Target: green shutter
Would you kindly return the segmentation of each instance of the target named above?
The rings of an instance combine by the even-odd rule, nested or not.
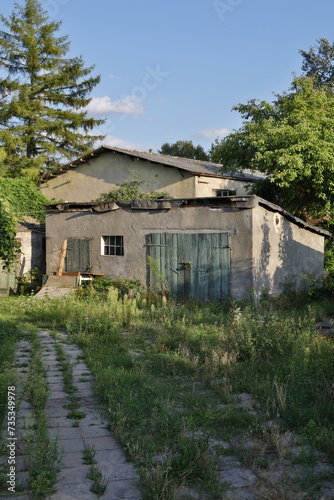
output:
[[[65,262],[65,272],[85,272],[91,267],[90,250],[90,239],[81,239],[69,238],[67,244],[67,248]]]

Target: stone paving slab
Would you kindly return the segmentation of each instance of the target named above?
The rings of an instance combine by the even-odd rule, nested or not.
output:
[[[69,452],[81,452],[84,448],[85,447],[83,439],[81,436],[76,438],[64,439],[63,439],[62,435],[62,431],[60,431],[60,438],[58,439],[58,443],[60,448],[64,453]]]
[[[90,491],[91,483],[83,482],[85,483],[73,484],[68,484],[63,486],[62,489],[50,497],[50,500],[97,500],[96,495]],[[105,500],[116,500],[117,497],[108,497],[104,495]],[[122,497],[118,497],[117,500],[121,500]]]
[[[50,419],[54,418],[58,418],[65,417],[69,414],[70,410],[57,406],[53,406],[49,407],[47,403],[46,410],[47,415]]]
[[[48,359],[44,358],[44,364],[47,371],[49,371],[52,367],[56,367],[58,368],[59,363],[56,359],[55,361],[51,360],[49,361]]]
[[[82,352],[80,349],[72,350],[68,349],[66,345],[62,344],[62,348],[64,352],[70,361],[74,363],[82,363],[82,358],[81,360]]]
[[[54,390],[54,387],[52,387],[52,391],[50,395],[49,396],[49,400],[64,400],[68,395],[68,394],[61,390]]]
[[[89,408],[96,409],[97,407],[96,399],[92,396],[94,395],[88,396],[85,395],[87,394],[83,391],[76,391],[75,396],[76,394],[76,399],[79,405]]]
[[[63,453],[62,460],[62,465],[64,469],[77,467],[78,465],[79,464],[84,465],[84,463],[82,460],[82,455],[83,457],[82,451],[77,451],[75,452],[69,452]]]
[[[50,375],[55,376],[57,374],[62,375],[62,371],[56,366],[51,366],[46,369],[46,373],[48,377],[50,373]]]
[[[48,382],[49,384],[58,383],[61,387],[62,385],[62,377],[61,372],[58,374],[50,374],[48,371],[47,376]]]
[[[74,369],[79,370],[88,371],[88,367],[87,367],[86,363],[82,362],[80,362],[74,365]]]
[[[80,421],[80,427],[93,426],[97,426],[95,425],[102,426],[107,426],[108,422],[105,420],[103,420],[101,416],[99,411],[92,410],[82,419]]]
[[[61,430],[61,439],[72,439],[81,438],[81,432],[79,428],[77,427],[63,427]],[[49,435],[51,439],[52,438],[59,438],[60,434],[60,429],[53,427],[54,428],[49,428],[48,436]]]
[[[236,488],[234,489],[229,491],[225,493],[225,498],[228,500],[258,500],[258,495],[254,493],[247,488]]]
[[[69,427],[74,428],[76,427],[73,427],[74,420],[72,420],[65,417],[67,416],[63,416],[57,417],[58,416],[54,417],[49,417],[48,420],[48,427],[50,428],[54,428],[59,429]]]
[[[257,479],[253,472],[249,469],[243,468],[237,468],[236,467],[224,471],[220,471],[220,481],[229,483],[232,488],[241,488],[248,487],[255,483]]]
[[[83,439],[86,446],[94,446],[96,451],[97,450],[109,450],[118,449],[119,446],[115,440],[111,438],[112,439],[107,439],[104,437],[96,437],[92,438],[88,437],[84,437]]]
[[[129,462],[125,463],[109,465],[101,465],[101,471],[105,480],[109,482],[110,481],[114,481],[134,479],[137,477],[137,472],[133,464]]]
[[[126,463],[128,463],[124,452],[122,448],[119,446],[120,447],[110,450],[97,450],[94,457],[97,462],[102,466],[109,467],[119,464]]]
[[[138,489],[135,483],[131,480],[125,480],[121,481],[117,481],[109,482],[104,496],[105,500],[137,500],[142,498]]]
[[[85,482],[90,483],[90,480],[86,477],[90,470],[90,465],[80,464],[79,466],[77,465],[74,467],[63,470],[60,479],[58,483],[58,489],[61,489],[64,485],[71,484],[76,484]]]
[[[20,413],[24,410],[30,411],[30,412],[34,411],[32,409],[31,403],[26,401],[21,401],[19,404]]]
[[[19,455],[21,456],[16,456],[16,471],[22,471],[26,470],[26,465],[28,458],[28,456],[26,455]]]
[[[107,428],[95,425],[96,426],[88,426],[80,425],[81,435],[85,438],[94,438],[107,436],[112,437],[111,433]]]

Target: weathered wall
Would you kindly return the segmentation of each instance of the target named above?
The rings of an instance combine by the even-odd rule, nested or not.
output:
[[[302,290],[306,284],[305,275],[311,275],[317,278],[321,277],[323,272],[324,250],[324,237],[296,225],[278,213],[257,205],[253,210],[253,251],[254,273],[254,293],[258,298],[264,290],[274,294],[278,294],[283,291],[285,285],[289,283],[295,283],[297,291]]]
[[[17,234],[17,237],[20,242],[22,252],[19,256],[19,275],[23,275],[31,270],[35,267],[39,268],[40,272],[45,272],[45,249],[44,240],[45,236],[43,232],[26,230],[20,229]]]
[[[316,277],[321,277],[323,270],[323,257],[324,237],[299,226],[278,213],[259,205],[256,197],[248,198],[241,201],[215,207],[203,206],[188,206],[163,210],[145,210],[123,209],[102,213],[89,211],[48,212],[46,223],[47,245],[47,274],[56,271],[59,259],[61,246],[64,238],[88,238],[90,242],[91,265],[95,273],[104,273],[107,277],[120,278],[130,277],[146,282],[147,235],[151,233],[168,233],[227,232],[230,236],[231,255],[230,294],[235,299],[248,298],[251,292],[258,298],[264,289],[275,294],[281,292],[285,284],[294,280],[299,291],[305,285],[304,274],[311,274]],[[111,256],[101,255],[102,236],[120,236],[124,236],[124,256]]]
[[[249,194],[247,187],[250,184],[248,182],[225,178],[208,177],[204,176],[198,176],[196,179],[196,197],[210,197],[215,196],[214,190],[229,190],[236,191],[236,195],[240,196]]]
[[[120,278],[130,277],[146,282],[146,260],[147,256],[146,235],[155,232],[226,232],[230,233],[231,256],[230,292],[233,297],[239,299],[247,296],[252,285],[252,273],[251,210],[234,210],[229,207],[213,209],[208,207],[186,207],[162,211],[150,210],[119,210],[99,214],[86,211],[47,214],[46,225],[47,274],[56,271],[59,259],[61,246],[64,238],[90,238],[92,260],[91,262],[94,272],[105,273],[107,277]],[[124,256],[107,256],[101,255],[101,238],[108,235],[124,235]]]
[[[8,295],[9,293],[16,292],[17,286],[17,277],[30,272],[35,267],[37,267],[41,273],[45,273],[45,257],[44,232],[40,231],[32,231],[28,229],[25,229],[20,226],[17,232],[17,238],[20,244],[21,253],[17,255],[17,258],[13,266],[10,271],[5,270],[1,261],[0,262],[0,295]]]
[[[140,180],[145,180],[149,182],[148,190],[167,191],[171,197],[176,198],[188,197],[186,198],[213,196],[213,189],[228,189],[237,190],[237,195],[246,194],[245,185],[248,183],[233,180],[202,176],[198,178],[184,171],[178,169],[157,164],[144,160],[128,157],[123,154],[111,152],[106,152],[97,157],[50,180],[40,186],[42,194],[50,200],[54,199],[72,202],[87,202],[97,199],[101,194],[110,191],[118,183],[123,182],[129,178],[131,171],[135,171]]]
[[[32,255],[33,251],[32,244],[32,231],[21,231],[23,230],[17,232],[17,237],[20,243],[22,253],[19,256],[19,265],[20,263],[19,274],[21,275],[26,273],[32,269]]]
[[[54,199],[75,202],[88,202],[97,199],[101,194],[109,191],[118,183],[123,182],[130,177],[131,171],[135,171],[139,179],[149,181],[148,189],[166,191],[174,198],[186,196],[191,197],[195,196],[195,177],[183,171],[181,172],[174,168],[169,168],[143,160],[139,160],[117,153],[110,152],[104,153],[97,157],[52,179],[41,185],[41,193],[50,200]]]

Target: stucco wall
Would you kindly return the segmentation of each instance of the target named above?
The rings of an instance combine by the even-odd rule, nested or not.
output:
[[[214,209],[207,207],[187,207],[164,211],[148,210],[119,210],[103,213],[93,213],[89,211],[47,214],[46,223],[46,231],[47,273],[49,274],[56,271],[59,260],[61,246],[64,238],[68,237],[79,238],[85,237],[90,239],[92,257],[91,262],[94,272],[104,273],[109,277],[117,278],[131,277],[146,282],[146,260],[147,256],[146,241],[146,235],[155,232],[226,232],[230,233],[231,258],[230,294],[237,299],[247,296],[252,285],[252,275],[251,210],[232,210],[220,208]],[[124,256],[107,256],[101,255],[101,238],[108,235],[124,235]]]
[[[268,291],[274,294],[279,294],[288,283],[295,283],[296,288],[299,292],[307,283],[304,276],[311,275],[317,278],[322,276],[323,268],[324,237],[298,226],[276,212],[258,206],[253,209],[253,251],[254,273],[254,292],[256,297],[260,296],[263,291]]]
[[[17,236],[20,242],[22,252],[19,256],[19,269],[18,271],[20,275],[27,273],[35,267],[39,268],[40,272],[45,272],[45,256],[44,237],[44,233],[36,231],[22,230],[18,230]]]
[[[131,171],[135,171],[139,179],[148,181],[148,190],[167,191],[171,197],[176,198],[188,197],[186,198],[213,196],[213,189],[228,189],[237,190],[237,194],[241,195],[246,193],[245,187],[246,183],[233,180],[202,176],[198,178],[186,172],[177,169],[126,156],[120,153],[106,152],[97,157],[50,180],[40,186],[42,194],[50,200],[60,200],[72,202],[87,202],[97,199],[101,194],[109,191],[118,183],[123,182],[129,178]]]
[[[46,229],[47,273],[56,272],[62,243],[65,238],[88,238],[90,242],[91,256],[91,265],[95,273],[104,273],[107,277],[118,278],[131,277],[146,282],[146,260],[147,256],[146,235],[155,232],[183,233],[210,232],[228,232],[230,236],[231,257],[230,290],[231,296],[236,299],[248,298],[252,291],[258,298],[265,289],[275,294],[279,293],[288,281],[294,280],[299,291],[305,284],[304,275],[309,273],[316,277],[321,277],[323,270],[323,257],[324,237],[298,226],[280,214],[258,205],[254,198],[251,204],[238,208],[234,205],[222,205],[215,208],[204,206],[173,208],[169,210],[141,210],[123,209],[102,213],[89,211],[48,212],[46,220]],[[102,236],[120,236],[124,236],[124,256],[102,256],[101,247]]]
[[[48,181],[42,184],[40,188],[43,195],[50,199],[61,199],[65,201],[76,202],[88,202],[97,199],[101,194],[109,191],[118,183],[123,182],[130,177],[131,171],[135,171],[139,179],[148,181],[148,190],[155,189],[153,190],[167,191],[171,197],[177,198],[185,196],[190,197],[195,196],[195,177],[183,171],[182,172],[174,168],[170,168],[142,160],[137,160],[118,153],[108,152],[101,155]]]
[[[250,184],[248,182],[225,178],[226,179],[214,178],[216,177],[197,176],[196,179],[196,197],[210,197],[215,196],[215,190],[227,190],[236,191],[236,195],[240,196],[249,194],[247,187]]]

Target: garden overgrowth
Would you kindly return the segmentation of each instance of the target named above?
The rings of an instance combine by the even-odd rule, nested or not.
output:
[[[8,311],[18,324],[24,320],[45,328],[67,330],[71,340],[82,348],[89,367],[95,377],[97,391],[113,430],[126,451],[128,458],[136,463],[141,472],[141,487],[145,499],[162,499],[185,498],[190,488],[195,488],[201,498],[223,498],[228,485],[221,478],[222,462],[233,452],[245,467],[251,468],[258,479],[271,470],[271,464],[284,458],[310,471],[321,451],[330,461],[334,459],[333,357],[334,344],[330,337],[324,337],[315,326],[325,313],[333,312],[329,303],[311,302],[307,304],[298,297],[282,297],[276,300],[266,297],[258,304],[237,304],[232,301],[222,304],[179,304],[158,296],[137,293],[132,297],[127,293],[120,295],[118,290],[108,289],[102,298],[95,295],[40,301],[25,297],[1,299],[4,311]],[[310,488],[299,475],[285,498],[292,498],[298,482],[299,494]],[[322,487],[322,475],[313,476],[312,490],[316,498]],[[296,435],[301,442],[300,450],[286,442],[289,435]],[[237,442],[253,440],[254,448],[247,450],[239,449]],[[269,497],[267,481],[262,491]],[[250,400],[249,407],[239,402]]]

